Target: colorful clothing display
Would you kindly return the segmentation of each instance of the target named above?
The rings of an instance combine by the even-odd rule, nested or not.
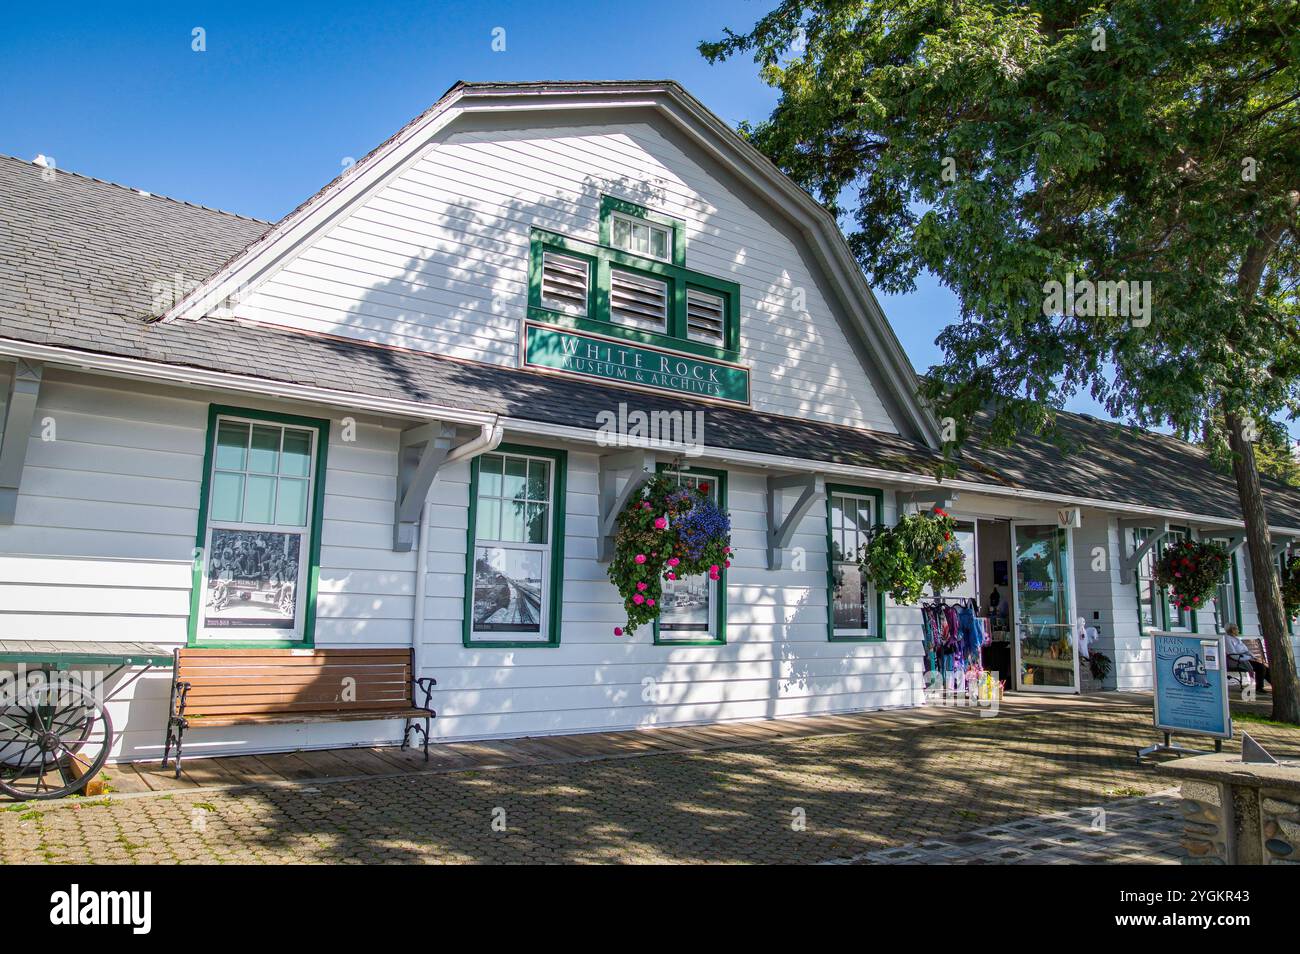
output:
[[[921,605],[928,671],[942,675],[944,689],[951,691],[965,691],[968,684],[977,681],[982,673],[981,648],[992,639],[988,619],[977,615],[973,600],[937,600]]]

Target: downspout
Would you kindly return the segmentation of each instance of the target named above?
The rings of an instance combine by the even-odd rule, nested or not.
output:
[[[431,500],[427,497],[422,505],[417,540],[417,561],[412,628],[413,670],[417,678],[422,672],[422,641],[425,618],[425,606],[427,582],[428,548],[427,544],[430,521]],[[444,460],[442,467],[472,458],[495,449],[502,441],[504,428],[495,422],[482,424],[479,436],[453,449]],[[437,480],[436,475],[430,487],[430,497]]]

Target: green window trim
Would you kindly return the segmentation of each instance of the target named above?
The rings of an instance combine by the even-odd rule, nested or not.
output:
[[[828,602],[827,609],[827,627],[828,641],[838,643],[878,643],[886,641],[885,607],[885,596],[883,592],[875,591],[876,633],[871,635],[837,635],[834,618],[834,599],[835,587],[834,564],[834,544],[832,526],[832,497],[835,493],[873,498],[873,520],[876,525],[883,524],[883,491],[877,488],[828,483],[826,487],[826,529],[827,587]]]
[[[245,408],[213,404],[209,406],[194,555],[192,562],[192,586],[189,618],[187,624],[187,646],[210,648],[313,648],[314,642],[325,490],[325,481],[331,422],[327,420]],[[315,459],[313,472],[312,513],[308,528],[306,591],[303,612],[302,639],[254,639],[222,640],[199,636],[206,557],[206,547],[218,420],[224,416],[315,430]]]
[[[673,351],[739,364],[739,325],[740,287],[737,283],[690,271],[680,266],[601,245],[596,245],[534,227],[530,234],[528,317],[536,321],[573,330],[615,337]],[[667,333],[632,327],[610,320],[610,269],[614,267],[666,282],[668,286]],[[543,256],[547,251],[577,258],[588,263],[586,315],[580,316],[545,306],[542,301]],[[687,293],[690,288],[720,297],[724,302],[723,348],[689,338],[687,331]]]
[[[1238,562],[1238,551],[1229,554],[1229,577],[1231,582],[1235,615],[1233,621],[1237,625],[1239,634],[1241,634],[1243,625],[1242,606]],[[1217,608],[1217,595],[1215,599],[1216,605],[1214,614],[1215,622],[1215,633],[1225,633],[1226,628],[1222,621],[1223,616]],[[1215,542],[1224,543],[1221,538],[1209,538]]]
[[[653,625],[653,645],[675,647],[714,647],[727,645],[727,586],[728,568],[722,567],[716,589],[718,605],[714,609],[714,618],[715,637],[702,639],[662,637],[658,618]],[[725,512],[727,507],[727,472],[723,470],[697,467],[675,468],[670,464],[662,463],[657,465],[658,472],[679,471],[685,474],[710,478],[717,490],[717,506]]]
[[[462,640],[464,648],[485,649],[554,648],[560,645],[561,631],[565,528],[565,518],[567,507],[567,450],[502,443],[492,453],[525,455],[550,459],[552,467],[550,557],[548,596],[550,603],[547,613],[547,631],[545,640],[484,639],[473,634],[474,569],[481,463],[484,455],[475,456],[471,462],[466,550]]]
[[[685,224],[684,220],[651,210],[643,206],[608,195],[602,195],[600,213],[600,244],[612,248],[612,222],[615,213],[642,219],[646,221],[670,229],[672,236],[671,264],[685,268]]]

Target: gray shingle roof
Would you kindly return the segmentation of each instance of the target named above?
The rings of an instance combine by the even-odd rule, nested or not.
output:
[[[498,413],[520,419],[588,428],[597,426],[596,414],[624,402],[645,410],[694,410],[699,404],[539,374],[216,319],[161,324],[144,320],[154,309],[155,283],[199,282],[266,231],[271,224],[160,197],[60,170],[52,183],[43,180],[39,166],[0,156],[0,337],[357,393]],[[963,458],[960,480],[1236,519],[1239,512],[1232,478],[1214,469],[1201,449],[1173,439],[1075,415],[1063,415],[1062,428],[1078,451],[1068,457],[1042,439],[1025,438],[1013,448],[972,450]],[[914,473],[930,473],[938,460],[931,450],[893,434],[823,424],[740,409],[708,407],[705,438],[710,446]],[[1268,488],[1273,524],[1291,526],[1300,507],[1300,491],[1274,484]]]

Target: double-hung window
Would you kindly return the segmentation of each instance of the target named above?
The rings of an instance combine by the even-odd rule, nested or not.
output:
[[[663,581],[661,613],[655,624],[654,643],[668,645],[720,645],[725,643],[726,599],[726,568],[722,567],[719,580],[711,580],[707,573]],[[695,468],[679,472],[664,468],[665,472],[682,487],[703,489],[720,509],[726,510],[726,472]]]
[[[867,541],[870,531],[880,520],[882,492],[851,487],[831,485],[827,487],[829,588],[828,637],[833,641],[877,639],[883,638],[883,599],[873,589],[857,561],[858,549]]]
[[[465,646],[558,646],[562,579],[566,455],[564,451],[503,445],[498,451],[475,458],[471,466],[471,511],[467,546],[466,607],[463,638]]]
[[[329,425],[327,421],[213,406],[210,413],[195,564],[195,582],[190,625],[190,644],[227,643],[265,645],[312,645],[315,594],[318,566],[326,449]]]

